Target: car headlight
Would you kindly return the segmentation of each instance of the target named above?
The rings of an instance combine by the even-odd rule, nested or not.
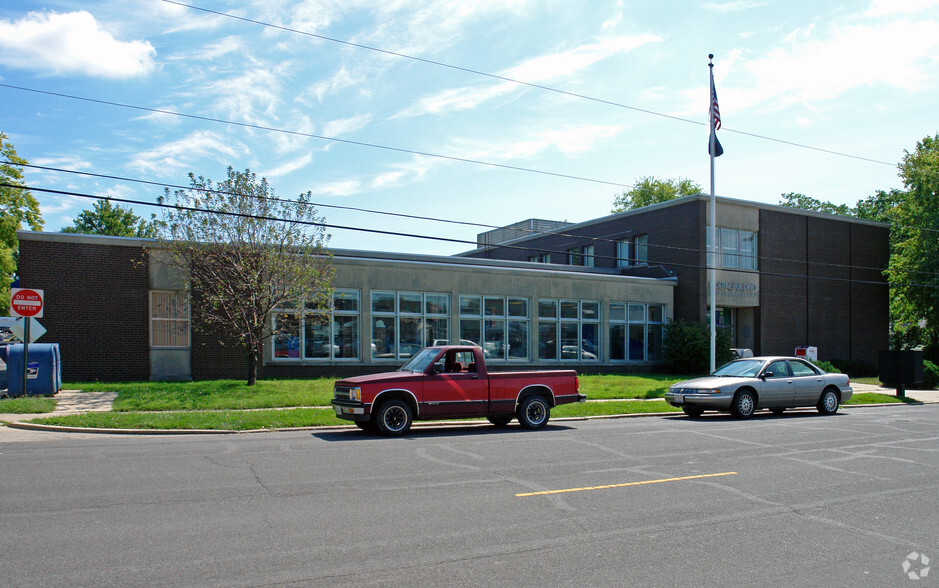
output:
[[[349,389],[349,394],[350,400],[361,401],[361,387],[354,387]]]

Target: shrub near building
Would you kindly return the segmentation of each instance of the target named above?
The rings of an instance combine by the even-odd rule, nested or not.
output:
[[[709,372],[710,358],[710,331],[708,326],[696,322],[680,319],[669,323],[665,328],[663,347],[663,356],[667,369],[673,373],[689,374]],[[729,332],[724,329],[718,329],[716,344],[716,367],[722,365],[733,358],[730,348],[731,340]]]

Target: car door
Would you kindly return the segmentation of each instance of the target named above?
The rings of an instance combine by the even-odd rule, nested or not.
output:
[[[761,385],[759,406],[763,408],[790,407],[794,405],[795,397],[794,381],[790,373],[787,360],[776,360],[769,363],[761,375]]]
[[[449,350],[444,357],[444,372],[426,374],[423,388],[424,414],[428,416],[455,416],[484,413],[488,404],[488,391],[487,380],[477,372],[472,351],[461,351]]]
[[[813,367],[801,360],[789,360],[789,365],[792,372],[795,388],[795,400],[796,406],[814,406],[819,400],[824,384],[824,378]]]

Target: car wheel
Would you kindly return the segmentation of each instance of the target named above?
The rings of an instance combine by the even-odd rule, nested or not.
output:
[[[682,410],[688,417],[695,418],[700,417],[703,413],[703,408],[698,407],[683,406]]]
[[[831,388],[826,388],[823,392],[818,402],[817,407],[818,412],[824,415],[832,415],[836,413],[839,405],[839,400],[837,392]]]
[[[748,390],[744,390],[739,392],[735,395],[731,409],[733,415],[738,418],[744,419],[752,416],[756,407],[756,401],[754,393]]]
[[[506,427],[511,421],[514,417],[511,415],[501,415],[497,416],[490,416],[486,419],[492,424],[500,428]]]
[[[518,409],[517,416],[519,423],[523,428],[531,430],[542,428],[547,424],[550,416],[550,407],[544,397],[540,396],[530,396],[524,400]]]
[[[784,408],[775,408],[771,409],[771,411],[774,415],[779,416],[783,415],[786,409]]]
[[[398,400],[389,400],[381,405],[375,417],[378,431],[384,435],[389,436],[399,436],[405,434],[409,429],[412,423],[413,416],[410,406],[405,402]]]

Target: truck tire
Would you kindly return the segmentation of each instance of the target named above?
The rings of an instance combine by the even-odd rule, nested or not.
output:
[[[382,434],[386,436],[400,436],[405,434],[410,429],[413,419],[412,410],[408,404],[400,400],[389,400],[381,405],[374,417],[377,430]]]
[[[550,417],[550,406],[544,397],[540,396],[528,396],[520,405],[517,412],[517,417],[520,425],[524,428],[530,430],[540,429],[546,425]]]

